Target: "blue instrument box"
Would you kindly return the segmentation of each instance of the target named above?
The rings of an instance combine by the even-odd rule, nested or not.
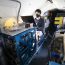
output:
[[[7,64],[8,65],[19,65],[17,64],[22,65],[23,65],[27,64],[35,52],[36,50],[36,34],[35,33],[36,29],[34,28],[26,28],[28,29],[24,29],[23,31],[15,31],[11,32],[4,34],[6,33],[2,33],[3,39],[4,41],[3,45],[4,43],[4,50],[5,56],[7,59],[6,58]]]

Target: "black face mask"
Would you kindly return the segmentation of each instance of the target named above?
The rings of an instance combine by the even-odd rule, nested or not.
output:
[[[38,14],[36,14],[36,17],[40,17],[40,15]]]

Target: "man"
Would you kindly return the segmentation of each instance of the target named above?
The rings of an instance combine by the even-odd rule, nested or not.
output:
[[[42,10],[38,9],[35,11],[36,19],[35,17],[35,22],[37,29],[37,31],[42,31],[43,34],[44,24],[44,20],[41,16],[41,11]]]
[[[48,18],[50,22],[48,28],[49,33],[53,36],[53,35],[57,28],[55,24],[54,24],[56,13],[52,11],[49,11],[49,15]]]

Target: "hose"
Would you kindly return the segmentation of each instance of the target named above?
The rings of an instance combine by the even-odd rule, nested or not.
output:
[[[21,8],[21,2],[17,0],[10,0],[18,3],[20,4],[20,5],[17,16],[17,24],[18,22],[19,15]]]

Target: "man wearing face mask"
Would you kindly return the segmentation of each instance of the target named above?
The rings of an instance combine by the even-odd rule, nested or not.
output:
[[[41,11],[42,10],[38,9],[35,11],[36,18],[35,19],[35,23],[38,31],[42,31],[43,34],[44,24],[44,20],[41,16]]]

